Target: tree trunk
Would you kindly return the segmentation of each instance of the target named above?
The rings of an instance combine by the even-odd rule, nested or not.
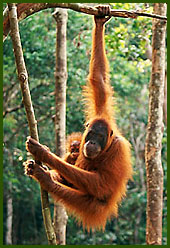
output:
[[[9,184],[9,188],[7,196],[7,225],[6,240],[6,245],[12,245],[12,228],[13,212],[13,206],[12,191],[12,184],[9,180],[8,186]]]
[[[146,140],[145,157],[146,162],[147,182],[147,216],[146,237],[146,241],[148,245],[161,245],[162,241],[162,219],[163,197],[163,171],[161,161],[161,148],[162,144],[163,124],[163,109],[164,91],[165,69],[165,44],[166,22],[158,20],[153,20],[153,27],[152,50],[152,71],[150,84],[149,89],[149,112],[147,134]],[[154,14],[166,15],[166,3],[154,3]]]
[[[164,120],[165,125],[167,126],[167,71],[165,71],[165,78],[164,93],[164,101],[163,106]]]
[[[65,146],[66,112],[66,90],[67,72],[67,68],[66,45],[66,37],[67,15],[67,10],[61,9],[56,9],[53,15],[55,19],[57,24],[56,36],[56,69],[55,78],[56,78],[55,89],[56,111],[55,120],[56,146],[56,154],[61,157],[63,157],[65,153]],[[57,239],[59,245],[65,245],[66,241],[65,240],[67,217],[66,211],[62,205],[58,203],[55,203],[54,208],[54,226]]]
[[[167,68],[165,68],[165,76],[164,91],[164,98],[163,109],[164,119],[164,123],[167,127]],[[147,58],[148,59],[152,61],[152,46],[150,44],[148,39],[146,39],[146,46],[145,44],[146,52],[145,54]]]

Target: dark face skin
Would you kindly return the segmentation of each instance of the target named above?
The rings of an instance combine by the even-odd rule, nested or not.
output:
[[[85,139],[84,149],[83,150],[84,156],[90,159],[92,159],[96,158],[105,147],[107,142],[108,136],[108,130],[107,125],[101,120],[97,120],[93,125],[89,127],[88,132]]]
[[[70,146],[70,152],[73,159],[77,159],[77,158],[79,155],[80,142],[78,141],[73,141]]]

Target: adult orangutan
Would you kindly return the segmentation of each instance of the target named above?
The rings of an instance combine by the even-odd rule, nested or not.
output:
[[[118,129],[114,118],[113,109],[112,89],[109,83],[108,67],[108,63],[105,52],[104,35],[104,24],[109,19],[110,9],[108,6],[98,6],[98,15],[94,17],[94,26],[92,42],[92,49],[88,82],[84,90],[86,115],[87,120],[86,129],[82,137],[79,155],[74,166],[52,153],[45,147],[30,137],[27,138],[26,147],[29,152],[33,155],[35,159],[43,162],[63,176],[71,185],[70,187],[52,179],[49,172],[45,170],[37,164],[32,162],[26,162],[25,167],[26,173],[39,182],[43,188],[51,194],[54,199],[62,202],[69,211],[73,213],[80,222],[88,229],[104,229],[106,224],[106,220],[113,216],[117,216],[118,205],[124,195],[125,197],[127,181],[132,178],[132,173],[130,149],[130,143],[123,137]]]

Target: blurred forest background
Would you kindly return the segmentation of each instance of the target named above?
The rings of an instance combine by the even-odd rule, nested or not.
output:
[[[110,65],[110,78],[115,92],[116,104],[115,108],[117,123],[123,134],[132,144],[134,175],[134,181],[128,183],[128,192],[119,209],[119,217],[108,222],[104,233],[98,231],[89,234],[76,224],[75,219],[69,216],[67,227],[67,244],[71,245],[90,244],[118,244],[122,245],[139,244],[145,244],[146,210],[146,185],[144,153],[145,140],[148,112],[148,90],[151,68],[150,51],[152,22],[151,18],[140,17],[136,19],[112,18],[110,23],[106,25],[106,46],[107,54]],[[37,183],[24,175],[22,163],[27,159],[25,147],[25,141],[29,133],[25,112],[22,102],[20,87],[17,77],[11,40],[9,35],[4,44],[3,72],[4,102],[4,125],[4,168],[3,172],[4,184],[4,244],[7,231],[7,202],[11,199],[13,224],[12,229],[13,244],[47,244],[42,217],[39,187]],[[52,117],[55,113],[55,101],[54,97],[55,87],[55,80],[54,75],[55,67],[56,23],[52,15],[53,10],[49,9],[33,15],[20,22],[20,32],[25,60],[29,76],[31,94],[39,131],[40,142],[48,146],[55,153],[55,142],[54,123]],[[67,134],[76,131],[84,131],[84,122],[82,95],[81,91],[86,82],[88,72],[91,49],[91,33],[93,25],[92,16],[68,10],[67,39],[67,62],[68,68],[66,117],[67,121]],[[166,159],[167,155],[167,136],[165,127],[164,131],[162,149],[162,163],[164,171],[164,199],[163,222],[163,244],[167,244],[167,169]],[[141,9],[152,13],[152,4],[137,3],[113,3],[111,8],[128,10]],[[50,199],[51,210],[53,214],[53,203]]]

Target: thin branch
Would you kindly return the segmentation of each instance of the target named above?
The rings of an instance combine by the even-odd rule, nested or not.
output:
[[[9,12],[9,16],[11,32],[11,37],[13,45],[15,57],[16,65],[22,93],[23,98],[23,102],[26,112],[26,114],[28,122],[30,134],[34,139],[38,140],[38,137],[37,122],[35,118],[34,112],[31,99],[29,87],[28,82],[28,76],[25,64],[20,38],[18,23],[17,16],[17,11],[16,7],[14,3],[8,3]],[[41,188],[41,196],[42,210],[45,228],[49,244],[51,244],[55,245],[56,243],[55,235],[52,224],[49,206],[48,193]],[[40,164],[40,162],[36,161],[36,162]]]
[[[15,107],[11,108],[7,108],[3,113],[3,118],[5,118],[7,114],[17,111],[23,107],[23,106],[22,102],[21,104]]]
[[[91,15],[97,15],[98,11],[96,7],[88,6],[84,4],[76,3],[21,3],[17,4],[17,11],[18,21],[20,21],[33,14],[44,9],[60,7],[58,8],[65,8]],[[136,19],[139,16],[143,16],[147,17],[160,19],[166,21],[168,17],[159,15],[135,11],[119,10],[111,10],[111,14],[110,15],[115,17],[130,18]],[[9,22],[8,9],[5,9],[3,15],[3,40],[5,40],[10,30]]]

